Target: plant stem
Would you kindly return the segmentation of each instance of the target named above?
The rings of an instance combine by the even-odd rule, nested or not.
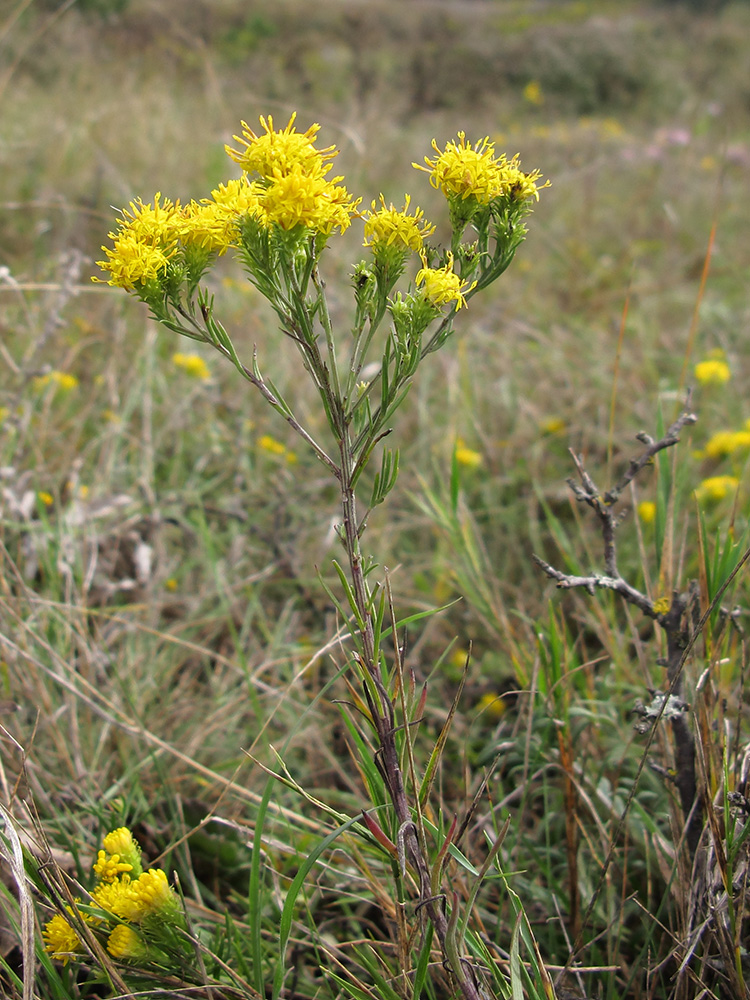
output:
[[[376,658],[371,596],[364,571],[353,479],[356,465],[348,425],[340,439],[340,483],[344,536],[358,618],[364,624],[361,630],[362,663],[378,695],[378,705],[373,704],[373,720],[380,745],[376,757],[376,763],[386,783],[398,823],[399,840],[403,839],[404,853],[417,875],[419,887],[419,909],[424,908],[437,934],[443,956],[465,1000],[483,1000],[470,966],[461,960],[444,908],[444,894],[435,895],[432,890],[429,864],[420,844],[417,828],[412,818],[399,759],[393,704],[384,685],[379,663]]]

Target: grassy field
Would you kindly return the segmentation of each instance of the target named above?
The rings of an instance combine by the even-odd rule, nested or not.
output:
[[[750,82],[745,71],[750,5],[734,2],[707,16],[682,6],[624,2],[366,2],[180,3],[176,0],[60,4],[32,0],[0,15],[0,788],[4,817],[0,992],[23,997],[22,923],[13,867],[14,830],[24,846],[37,923],[35,997],[155,996],[447,998],[457,988],[429,932],[406,864],[359,824],[334,839],[333,832],[377,803],[378,757],[351,687],[351,645],[338,610],[338,494],[305,442],[216,353],[160,328],[131,296],[90,280],[118,208],[138,197],[201,198],[239,171],[222,147],[261,115],[321,124],[321,145],[336,144],[349,192],[402,204],[405,191],[437,225],[436,243],[451,239],[442,196],[413,165],[462,130],[474,141],[486,136],[549,179],[509,273],[458,313],[447,347],[426,359],[392,429],[402,459],[397,487],[369,519],[366,546],[394,591],[405,677],[428,687],[418,726],[402,725],[400,749],[422,775],[460,690],[425,819],[448,912],[467,912],[466,945],[486,996],[678,1000],[747,996],[748,753],[745,633],[750,367],[748,352]],[[44,953],[40,927],[85,887],[104,834],[124,825],[132,830],[150,864],[178,874],[197,957],[145,968],[95,953],[63,965]],[[218,314],[246,361],[252,356],[315,434],[327,434],[319,403],[271,309],[229,255],[209,276]],[[595,512],[566,486],[577,454],[600,495],[625,475],[631,462],[677,418],[690,386],[696,421],[632,479],[617,506],[618,573],[663,610],[692,594],[672,632],[607,588],[558,590],[531,555],[568,574],[605,573],[603,534]],[[334,327],[345,342],[353,308],[349,274],[364,252],[356,224],[326,249],[323,267]],[[693,644],[679,689],[686,711],[650,731],[648,712],[678,638]],[[695,828],[706,826],[697,848],[687,835],[679,752],[695,740]],[[375,813],[394,844],[403,836],[383,799]],[[462,838],[446,849],[454,815]]]

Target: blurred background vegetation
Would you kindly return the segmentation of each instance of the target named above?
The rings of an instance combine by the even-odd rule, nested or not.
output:
[[[690,491],[714,473],[743,478],[747,451],[705,451],[716,431],[742,429],[750,418],[748,330],[750,115],[750,3],[544,0],[278,0],[273,4],[232,0],[21,0],[0,13],[0,526],[3,564],[0,696],[11,707],[5,792],[33,794],[44,831],[84,869],[102,832],[128,821],[155,854],[191,834],[170,859],[206,897],[231,908],[262,775],[244,756],[290,740],[285,759],[301,784],[353,814],[362,802],[329,681],[343,654],[325,646],[339,625],[315,573],[331,579],[336,501],[310,454],[219,360],[202,350],[206,370],[173,360],[191,347],[154,328],[139,305],[90,278],[118,209],[137,197],[201,198],[234,173],[223,144],[262,114],[321,123],[321,139],[342,149],[335,166],[355,194],[401,203],[406,191],[448,237],[441,198],[410,165],[463,129],[473,140],[486,136],[552,181],[530,220],[528,237],[506,277],[459,315],[453,343],[428,363],[395,425],[403,456],[399,487],[370,519],[369,547],[390,570],[403,613],[450,605],[407,634],[406,664],[430,684],[427,721],[437,732],[453,696],[470,641],[473,657],[441,789],[447,814],[462,807],[500,752],[488,792],[496,816],[514,815],[506,862],[550,964],[564,965],[641,754],[629,715],[636,698],[663,682],[652,628],[607,596],[558,595],[531,562],[532,550],[567,570],[602,568],[597,532],[567,495],[572,447],[604,489],[640,450],[634,435],[672,417],[697,362],[717,351],[732,371],[728,385],[697,387],[698,423],[676,451],[675,586],[697,576],[700,551]],[[596,996],[672,996],[670,955],[686,903],[668,904],[678,830],[671,790],[647,770],[625,836],[627,861],[611,875],[592,918],[586,963],[606,967],[588,986]],[[261,366],[311,420],[314,406],[270,315],[235,263],[226,259],[214,273],[219,315],[247,356],[256,344]],[[632,512],[639,500],[654,500],[655,483],[645,474],[621,530],[621,571],[644,590],[656,582],[652,525]],[[346,330],[351,265],[361,256],[361,231],[351,231],[329,248],[327,280],[337,328]],[[739,742],[744,711],[744,648],[737,644],[714,680]],[[731,521],[738,539],[746,527],[746,505],[727,498],[707,510],[708,533]],[[483,904],[488,936],[501,943],[513,913],[495,888]],[[283,827],[269,856],[275,877],[288,878],[299,846]],[[325,921],[334,894],[325,872],[310,912]],[[576,866],[570,855],[570,789],[578,787]],[[315,968],[300,957],[300,996],[319,989]],[[460,503],[450,506],[451,463],[460,481]],[[708,281],[700,292],[712,226],[715,231]],[[288,793],[300,816],[316,811]]]

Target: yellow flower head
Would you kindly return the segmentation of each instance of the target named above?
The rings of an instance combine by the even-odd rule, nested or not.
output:
[[[337,226],[342,233],[351,225],[351,215],[355,212],[360,200],[352,200],[345,187],[338,185],[339,177],[328,182],[321,174],[309,175],[300,164],[293,164],[285,174],[277,170],[272,181],[265,190],[260,199],[260,216],[266,226],[275,225],[287,231],[299,226],[327,235]]]
[[[376,209],[377,201],[372,201],[372,210],[365,213],[367,217],[364,229],[364,246],[374,246],[381,245],[405,251],[410,250],[417,252],[421,249],[425,238],[434,232],[435,227],[423,220],[423,211],[417,207],[413,215],[409,215],[410,196],[405,194],[405,202],[403,210],[398,210],[391,204],[387,207],[382,193],[380,199],[381,208]]]
[[[107,942],[107,949],[113,957],[123,960],[143,960],[149,958],[149,948],[138,933],[131,927],[121,923],[111,933]]]
[[[729,475],[721,475],[704,479],[695,491],[695,495],[699,502],[717,502],[736,492],[739,482],[737,478]]]
[[[109,233],[109,237],[113,242],[113,248],[102,247],[108,259],[96,262],[101,269],[110,274],[109,285],[131,290],[137,285],[156,280],[162,275],[177,249],[176,242],[184,225],[184,216],[179,204],[166,199],[160,203],[161,193],[156,193],[153,204],[143,203],[140,199],[130,202],[130,210],[123,209],[117,233]]]
[[[183,208],[183,223],[180,233],[182,245],[199,247],[204,250],[222,255],[233,245],[237,243],[236,217],[222,206],[210,201],[199,203],[193,201]]]
[[[470,468],[476,468],[482,465],[482,454],[467,447],[463,439],[458,438],[455,445],[454,452],[455,459],[458,464]]]
[[[457,302],[456,309],[466,306],[465,293],[475,288],[476,282],[469,286],[464,282],[453,271],[453,256],[449,254],[448,263],[445,267],[437,269],[426,267],[426,257],[422,257],[424,267],[416,274],[416,283],[423,286],[422,290],[426,299],[435,306],[442,306],[453,302]]]
[[[109,273],[110,277],[106,283],[111,286],[131,290],[136,286],[157,280],[164,274],[170,259],[176,252],[176,245],[172,244],[167,249],[158,242],[143,242],[138,235],[128,229],[124,229],[116,234],[110,233],[109,237],[113,240],[113,247],[101,246],[108,259],[95,262],[102,270]],[[94,281],[102,280],[94,277]]]
[[[155,914],[168,918],[178,911],[177,899],[167,880],[165,872],[160,869],[151,869],[143,874],[136,880],[131,882],[122,897],[117,903],[117,914],[123,918],[138,923],[148,916]]]
[[[123,910],[127,910],[128,902],[128,891],[132,880],[129,874],[122,872],[122,877],[109,881],[103,881],[92,890],[91,895],[95,904],[102,909],[119,916],[123,916]]]
[[[425,166],[414,163],[413,167],[430,173],[430,184],[448,195],[454,195],[465,199],[471,197],[481,204],[487,204],[501,192],[500,167],[504,157],[499,161],[495,158],[495,145],[486,137],[474,144],[467,142],[464,132],[458,132],[458,142],[449,141],[442,152],[433,138],[432,147],[437,155],[433,158],[425,157]]]
[[[269,180],[279,173],[284,175],[297,166],[308,174],[323,175],[331,169],[330,160],[339,153],[333,145],[318,151],[314,145],[320,128],[319,124],[313,124],[303,133],[298,133],[294,125],[297,113],[293,113],[286,127],[275,131],[272,116],[260,117],[260,122],[266,134],[257,135],[243,120],[242,124],[242,136],[233,137],[244,149],[237,150],[225,145],[226,153],[249,174],[256,173]]]
[[[501,695],[491,692],[486,692],[480,699],[476,707],[478,711],[491,719],[495,721],[499,720],[505,713],[507,709],[507,704],[505,700]]]
[[[727,362],[720,358],[711,358],[698,363],[695,367],[694,372],[696,380],[703,385],[719,385],[724,384],[731,378],[731,371]]]
[[[103,849],[98,852],[97,860],[94,864],[93,869],[98,878],[103,882],[109,883],[114,881],[119,878],[121,874],[131,872],[134,866],[121,859],[120,855],[116,853],[109,856]]]
[[[432,146],[437,155],[433,158],[425,157],[425,166],[414,163],[413,167],[430,173],[430,184],[443,192],[448,198],[471,199],[483,206],[504,194],[510,194],[519,201],[534,197],[538,200],[538,186],[536,182],[541,175],[538,170],[526,175],[521,171],[518,155],[509,162],[505,154],[495,157],[495,144],[486,137],[473,144],[466,141],[465,132],[458,132],[458,142],[449,141],[442,152],[433,138]]]
[[[111,854],[118,854],[123,861],[129,863],[132,867],[132,871],[136,877],[141,874],[141,849],[133,837],[131,831],[126,827],[120,827],[108,833],[102,841],[105,851]]]
[[[191,377],[206,381],[210,379],[211,375],[210,370],[203,358],[196,354],[185,353],[177,352],[172,355],[172,361],[175,366],[179,368]]]
[[[242,178],[229,180],[226,184],[221,184],[210,193],[215,204],[219,205],[236,216],[255,212],[258,207],[258,199],[265,187],[256,182],[250,183],[244,175]]]
[[[645,524],[650,524],[655,520],[656,514],[656,504],[652,501],[643,501],[638,504],[637,510],[640,520]]]
[[[46,491],[38,491],[37,496],[38,500],[46,507],[52,507],[54,503],[54,499],[53,495]]]
[[[84,948],[79,937],[65,918],[61,914],[56,914],[45,925],[42,932],[45,943],[45,950],[51,954],[53,958],[60,959],[65,965],[74,955],[84,953]]]

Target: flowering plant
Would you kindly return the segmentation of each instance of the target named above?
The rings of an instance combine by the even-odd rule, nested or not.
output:
[[[405,691],[398,645],[387,655],[385,613],[391,597],[388,583],[373,584],[374,562],[361,548],[369,512],[393,490],[398,472],[398,450],[382,446],[392,416],[403,401],[424,358],[448,341],[456,313],[507,269],[526,232],[524,221],[540,191],[539,172],[523,173],[517,157],[498,156],[489,138],[470,143],[463,134],[417,166],[447,198],[452,235],[447,250],[428,242],[435,229],[406,194],[403,209],[387,203],[382,195],[366,210],[332,172],[336,147],[317,148],[319,125],[298,132],[293,114],[285,127],[277,129],[271,117],[260,119],[263,131],[258,134],[245,123],[226,153],[243,169],[242,177],[219,185],[208,199],[183,205],[157,194],[151,202],[134,201],[123,212],[101,265],[110,285],[125,289],[147,304],[155,318],[172,331],[210,345],[228,359],[300,436],[337,483],[341,508],[340,534],[347,569],[335,563],[345,600],[333,596],[349,628],[354,650],[349,663],[359,683],[358,703],[375,745],[367,773],[382,776],[368,787],[379,817],[365,814],[361,830],[388,855],[400,880],[409,880],[420,917],[426,913],[454,987],[471,1000],[487,994],[478,967],[465,953],[466,920],[458,921],[458,896],[443,887],[452,831],[437,845],[431,844],[423,813],[442,745],[435,748],[427,774],[417,782],[410,753],[409,726],[418,720],[423,703]],[[256,354],[244,359],[217,317],[214,299],[201,282],[219,257],[232,249],[250,280],[270,305],[318,393],[330,435],[328,443],[301,422],[293,406],[262,373]],[[353,266],[354,316],[350,339],[335,336],[320,268],[323,253],[330,240],[350,227],[354,220],[362,220],[368,256]],[[359,510],[357,488],[379,445],[382,457],[364,513]],[[397,289],[410,264],[419,266],[411,283]],[[404,777],[404,760],[409,759],[410,789]],[[281,990],[282,962],[274,993]]]
[[[168,954],[176,952],[190,953],[184,933],[186,926],[181,904],[162,869],[143,870],[140,849],[128,828],[121,827],[106,835],[93,867],[97,880],[85,903],[79,898],[52,917],[44,926],[43,935],[46,951],[66,964],[73,958],[82,958],[90,948],[86,943],[87,932],[105,943],[106,951],[114,958],[141,966],[157,965],[167,969],[173,963]]]

